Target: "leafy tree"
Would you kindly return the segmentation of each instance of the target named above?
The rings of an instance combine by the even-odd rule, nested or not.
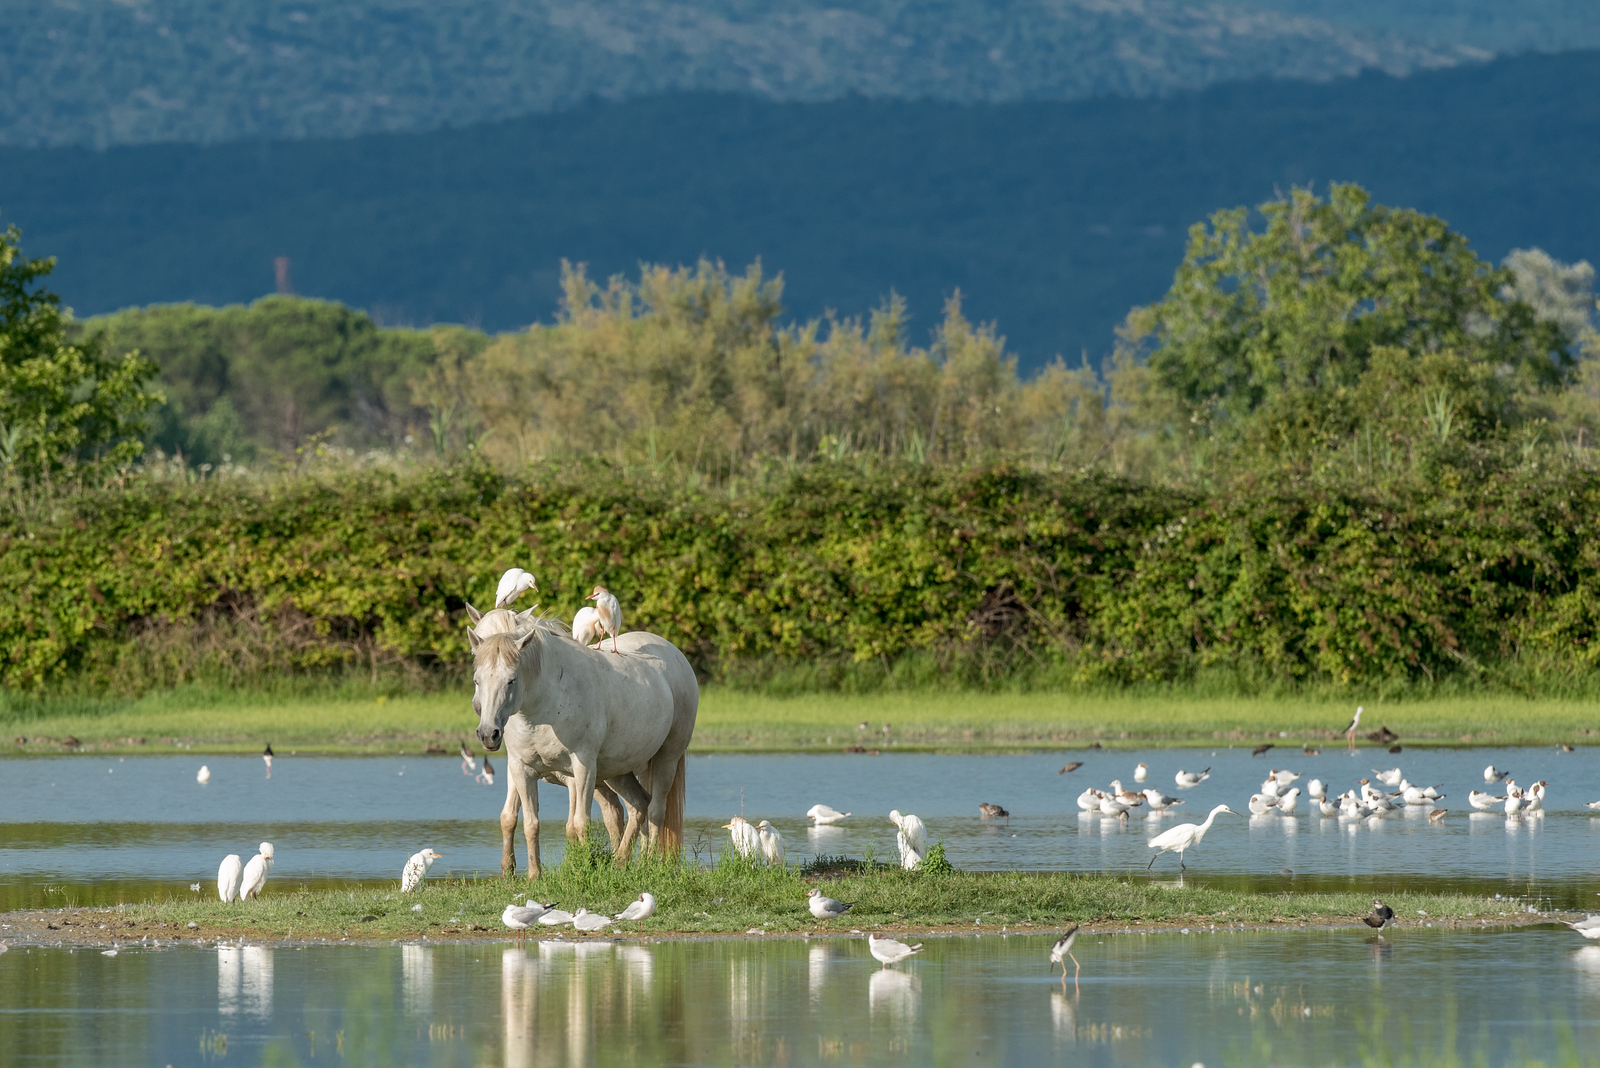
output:
[[[67,337],[68,318],[56,294],[43,288],[40,281],[54,269],[55,259],[29,259],[21,254],[19,230],[13,226],[0,235],[0,462],[7,475],[33,480],[49,477],[86,461],[126,464],[141,454],[145,413],[161,396],[145,389],[158,368],[135,350],[109,358],[96,338],[73,344]]]

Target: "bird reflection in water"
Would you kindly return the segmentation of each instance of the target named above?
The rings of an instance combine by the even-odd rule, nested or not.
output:
[[[506,948],[502,955],[501,1013],[505,1031],[505,1068],[523,1068],[534,1063],[537,1016],[537,975],[531,955],[521,948]]]
[[[1375,964],[1380,967],[1393,953],[1393,944],[1382,935],[1374,935],[1365,940]]]
[[[1069,995],[1063,990],[1051,990],[1051,1016],[1054,1033],[1058,1039],[1069,1039],[1075,1037],[1076,1025],[1076,994]]]
[[[433,948],[420,945],[402,945],[401,952],[403,1001],[407,1013],[426,1014],[431,1010],[433,982],[432,959]]]
[[[1572,953],[1571,959],[1576,968],[1579,984],[1591,994],[1600,994],[1600,945],[1583,946]]]
[[[217,949],[218,959],[218,1012],[225,1016],[241,1013],[263,1017],[270,1016],[272,1011],[273,961],[272,950],[262,947],[219,945]]]
[[[869,980],[869,1006],[873,1017],[885,1016],[892,1022],[898,1024],[913,1024],[918,1016],[921,992],[920,977],[907,972],[890,969],[880,969],[873,972]]]
[[[810,946],[808,950],[808,988],[811,1002],[816,1003],[822,999],[827,970],[831,953],[825,944],[818,943]]]

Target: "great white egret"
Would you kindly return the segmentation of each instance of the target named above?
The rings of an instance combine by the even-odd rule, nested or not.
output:
[[[602,637],[604,629],[597,609],[592,606],[583,606],[575,615],[571,632],[574,639],[586,646],[593,645]]]
[[[1211,827],[1216,816],[1221,813],[1238,814],[1225,805],[1219,805],[1212,809],[1205,821],[1201,824],[1189,823],[1178,825],[1151,839],[1148,844],[1149,848],[1158,850],[1146,870],[1151,870],[1156,859],[1168,851],[1177,851],[1180,856],[1180,870],[1187,870],[1183,855],[1186,850],[1198,844]]]
[[[764,819],[755,827],[758,833],[760,846],[763,857],[767,864],[780,867],[785,866],[785,855],[781,834],[771,825],[769,821]]]
[[[807,892],[808,906],[811,913],[815,918],[825,924],[828,920],[837,919],[853,908],[853,903],[844,903],[822,894],[820,890],[813,888]]]
[[[412,855],[403,868],[401,879],[402,892],[413,892],[422,885],[434,861],[442,856],[430,848],[426,848]]]
[[[548,911],[548,907],[540,904],[530,899],[526,906],[519,906],[514,903],[508,905],[502,914],[502,924],[516,932],[517,940],[520,946],[527,927],[531,924],[538,921],[542,915]]]
[[[927,854],[927,831],[924,822],[918,817],[912,814],[903,815],[897,810],[892,810],[888,817],[897,828],[897,847],[903,869],[914,869]]]
[[[532,574],[520,568],[511,568],[503,574],[498,585],[495,602],[495,608],[509,608],[517,599],[530,590],[537,590],[536,581]]]
[[[873,956],[881,962],[884,968],[891,964],[897,964],[907,959],[914,954],[922,950],[922,944],[908,945],[886,936],[881,936],[874,932],[869,935],[869,949]]]
[[[1358,706],[1352,719],[1343,732],[1347,738],[1348,748],[1353,752],[1355,747],[1354,743],[1357,730],[1361,716],[1364,710],[1361,706]]]
[[[732,846],[741,858],[749,858],[759,855],[761,848],[760,833],[744,817],[736,816],[722,829],[729,829]]]
[[[842,812],[825,804],[815,804],[807,811],[806,816],[812,820],[816,826],[821,826],[835,824],[850,816],[849,812]]]
[[[248,862],[243,872],[239,895],[240,901],[258,897],[274,865],[274,846],[268,842],[261,842],[259,848],[260,852]]]
[[[225,903],[230,903],[237,899],[243,875],[243,862],[239,854],[230,854],[223,859],[219,868],[217,885],[220,899]]]
[[[1050,954],[1050,962],[1062,965],[1062,979],[1064,984],[1066,976],[1065,959],[1071,958],[1075,966],[1074,980],[1076,984],[1077,976],[1081,971],[1081,966],[1071,951],[1079,929],[1078,924],[1073,924],[1053,945]]]
[[[613,653],[617,652],[616,636],[620,633],[622,622],[622,614],[619,601],[609,590],[597,584],[593,591],[586,600],[592,599],[596,602],[595,607],[598,613],[601,628],[613,638]]]
[[[642,893],[620,913],[614,915],[614,919],[626,922],[635,922],[637,929],[642,929],[642,921],[650,917],[655,913],[657,905],[655,897],[647,892]]]

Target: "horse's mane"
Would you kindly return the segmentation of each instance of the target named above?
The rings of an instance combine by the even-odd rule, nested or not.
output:
[[[476,648],[474,659],[477,664],[493,663],[497,666],[508,668],[516,668],[521,660],[522,652],[517,645],[517,635],[497,632],[482,639]]]

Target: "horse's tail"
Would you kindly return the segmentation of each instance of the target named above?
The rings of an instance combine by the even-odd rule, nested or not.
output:
[[[682,853],[684,834],[684,816],[686,796],[686,756],[680,755],[673,783],[668,796],[666,810],[663,818],[660,847],[663,853],[679,857]]]

